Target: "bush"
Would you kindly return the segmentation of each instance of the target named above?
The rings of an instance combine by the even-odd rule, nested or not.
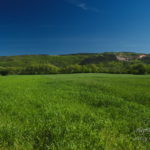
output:
[[[31,65],[24,68],[21,72],[21,74],[55,74],[59,73],[59,70],[61,70],[57,67],[53,65],[49,64],[46,64],[42,65]]]
[[[63,68],[61,72],[64,73],[82,73],[82,66],[77,64],[75,65],[71,65]]]
[[[0,68],[0,75],[5,76],[9,74],[9,70],[7,68],[1,67]]]
[[[3,76],[5,76],[9,74],[9,71],[7,70],[2,70],[1,72],[0,70],[0,74]]]
[[[130,72],[133,74],[145,74],[146,72],[146,68],[144,64],[135,64],[131,66],[131,68]]]

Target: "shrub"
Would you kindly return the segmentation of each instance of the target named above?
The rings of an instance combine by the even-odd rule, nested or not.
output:
[[[2,76],[5,76],[9,74],[9,71],[7,70],[2,70],[0,73]]]
[[[21,72],[21,74],[55,74],[59,73],[60,68],[59,70],[59,68],[55,66],[50,64],[45,64],[41,65],[35,64],[37,65],[31,65],[24,68]]]
[[[146,72],[146,68],[144,64],[135,64],[131,66],[131,68],[130,72],[133,74],[145,74]]]
[[[82,66],[77,64],[73,65],[71,65],[63,68],[61,72],[64,73],[82,73]]]
[[[9,74],[9,70],[7,68],[1,67],[0,68],[0,75],[5,76]]]

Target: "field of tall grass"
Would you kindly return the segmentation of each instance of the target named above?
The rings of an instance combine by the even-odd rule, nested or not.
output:
[[[150,148],[150,75],[121,75],[99,74],[74,74],[68,75],[64,75],[12,76],[0,77],[0,149],[5,150],[149,150]]]

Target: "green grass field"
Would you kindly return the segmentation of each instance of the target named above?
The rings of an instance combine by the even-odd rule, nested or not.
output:
[[[150,150],[150,76],[146,75],[145,76],[125,75],[93,74],[73,74],[71,75],[24,76],[12,76],[0,77],[0,149],[3,150],[82,150]]]

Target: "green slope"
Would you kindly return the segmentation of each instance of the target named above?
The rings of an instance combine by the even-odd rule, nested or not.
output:
[[[97,64],[101,62],[118,61],[116,56],[127,57],[131,59],[132,60],[134,60],[138,57],[136,56],[142,55],[137,53],[118,52],[110,52],[108,53],[99,53],[92,54],[88,53],[67,55],[29,55],[11,56],[0,56],[0,66],[9,67],[14,67],[25,66],[33,64],[52,64],[56,66],[61,67],[67,66],[73,64],[79,64],[83,65],[90,64]],[[148,56],[140,60],[144,62],[145,63],[150,63],[150,55],[146,55]]]
[[[64,66],[70,64],[74,64],[78,63],[84,59],[85,58],[89,56],[85,55],[81,55],[83,56],[77,55],[59,56],[43,55],[24,55],[20,56],[1,56],[0,59],[0,66],[9,66],[13,67],[20,66],[26,66],[32,64],[49,64],[47,63],[53,64],[57,66]]]
[[[32,64],[52,64],[61,67],[73,64],[82,64],[97,63],[103,61],[107,61],[116,60],[116,58],[114,54],[106,54],[108,55],[100,54],[76,54],[72,55],[54,55],[56,56],[50,55],[30,55],[12,56],[0,56],[0,66],[8,67],[26,66]]]

